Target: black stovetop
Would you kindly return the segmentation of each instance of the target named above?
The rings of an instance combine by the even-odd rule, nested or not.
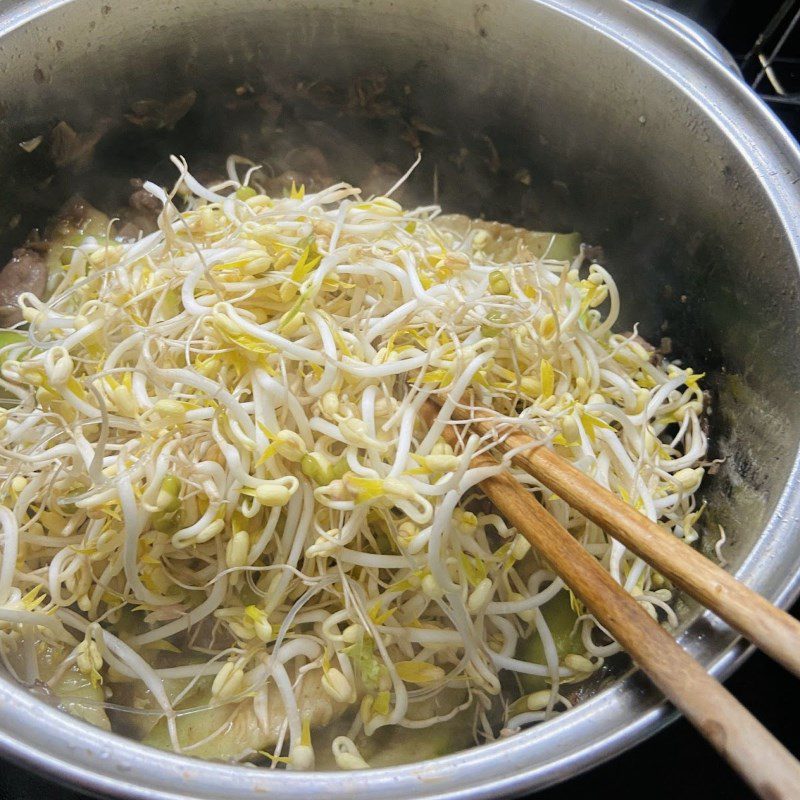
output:
[[[652,800],[667,800],[703,798],[731,800],[751,800],[754,796],[689,724],[682,719],[627,753],[589,772],[536,795],[537,800],[565,800],[590,797],[627,799],[636,796]],[[781,668],[760,653],[756,653],[725,685],[774,733],[800,757],[800,736],[792,699],[797,697],[797,682]],[[735,55],[743,57],[781,4],[780,0],[673,0],[668,5],[694,16],[713,31]],[[86,800],[87,796],[63,788],[0,759],[0,800]],[[774,106],[789,128],[800,138],[800,109],[784,103]],[[787,43],[791,56],[800,57],[800,36]],[[796,58],[796,64],[784,68],[800,70],[800,58]],[[800,603],[792,613],[800,617]],[[747,74],[751,81],[754,76],[751,69]],[[789,80],[799,78],[788,73]]]

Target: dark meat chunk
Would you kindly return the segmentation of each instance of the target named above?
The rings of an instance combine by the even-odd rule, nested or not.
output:
[[[387,95],[388,81],[388,74],[382,71],[378,71],[360,76],[353,80],[349,87],[348,95],[348,110],[354,115],[363,116],[369,119],[385,119],[399,116],[401,108]]]
[[[156,230],[158,216],[162,209],[161,201],[144,189],[142,181],[135,179],[130,182],[134,190],[129,198],[127,207],[120,209],[117,215],[121,223],[118,234],[123,239],[137,239],[140,233],[149,234]]]
[[[267,125],[274,126],[283,111],[283,105],[280,100],[273,96],[265,93],[259,96],[256,102],[260,109],[265,112]]]
[[[283,160],[287,169],[307,173],[316,177],[319,181],[332,182],[331,174],[326,157],[318,147],[310,146],[301,146],[293,149],[286,153]]]
[[[386,162],[378,162],[371,168],[369,172],[361,182],[362,195],[365,197],[376,196],[382,196],[401,178],[403,173],[396,165]],[[402,197],[402,186],[395,195]]]
[[[84,236],[104,237],[108,229],[109,219],[80,196],[73,196],[61,208],[48,224],[42,237],[37,230],[31,232],[24,246],[14,251],[11,259],[0,272],[0,326],[7,327],[21,321],[22,316],[17,304],[17,299],[21,293],[30,292],[43,299],[51,294],[63,274],[61,265],[69,263],[72,248]]]
[[[23,247],[15,250],[11,259],[0,272],[0,326],[7,327],[22,321],[22,315],[16,301],[19,295],[28,291],[39,297],[43,297],[46,289],[47,279],[47,269],[44,257],[34,249]]]
[[[141,128],[153,130],[173,130],[176,125],[193,107],[197,98],[197,91],[189,90],[171,101],[165,102],[153,99],[145,99],[135,102],[131,108],[131,113],[125,115],[126,119],[131,123]]]
[[[147,213],[155,219],[162,209],[162,204],[160,200],[144,188],[138,188],[131,195],[129,201],[129,205],[135,210],[142,213]]]
[[[65,202],[48,226],[47,233],[47,239],[71,235],[77,230],[82,229],[95,210],[82,196],[75,195]]]
[[[304,186],[307,191],[317,191],[333,182],[327,159],[319,148],[312,146],[302,146],[288,151],[277,164],[275,170],[277,174],[272,177],[260,178],[258,182],[263,185],[268,194],[277,195],[289,190],[293,182],[296,187]]]
[[[100,119],[89,132],[76,132],[68,123],[61,121],[53,129],[50,135],[49,150],[50,158],[57,167],[72,167],[80,169],[87,166],[91,160],[96,146],[111,127],[111,121],[107,119]]]

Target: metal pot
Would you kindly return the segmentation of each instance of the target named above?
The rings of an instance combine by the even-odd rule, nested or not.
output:
[[[546,229],[578,229],[585,241],[601,243],[623,294],[624,308],[646,337],[670,336],[677,355],[709,371],[714,394],[712,441],[724,463],[707,485],[709,548],[721,523],[729,539],[722,551],[737,575],[770,599],[784,606],[796,593],[800,563],[798,468],[800,364],[797,357],[800,226],[798,215],[800,156],[792,139],[760,101],[688,33],[643,7],[620,0],[201,0],[32,0],[4,3],[0,16],[0,155],[4,189],[0,203],[1,246],[10,247],[76,188],[102,206],[114,201],[129,177],[170,176],[162,167],[170,151],[219,167],[228,151],[275,159],[291,170],[298,153],[274,154],[292,135],[321,150],[339,177],[362,180],[372,164],[392,161],[403,169],[413,160],[413,145],[421,144],[426,157],[407,189],[406,200],[438,198],[447,209]],[[542,787],[606,759],[659,730],[673,715],[647,681],[632,670],[603,678],[579,708],[514,737],[417,765],[359,773],[298,774],[202,762],[151,750],[68,717],[0,678],[0,743],[8,756],[91,791],[133,798],[310,798],[489,797]],[[728,628],[690,604],[682,605],[680,641],[713,675],[726,676],[747,651]],[[51,128],[64,119],[78,132],[101,133],[97,146],[54,167]],[[180,122],[151,105],[155,120],[133,123],[123,115],[140,98],[170,100],[197,89],[194,105]],[[278,103],[292,121],[280,132],[268,123]],[[44,133],[48,138],[30,155],[16,145]]]

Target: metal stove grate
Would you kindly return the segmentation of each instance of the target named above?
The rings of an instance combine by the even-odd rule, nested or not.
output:
[[[777,106],[800,108],[800,16],[800,0],[785,0],[760,34],[741,62],[742,71],[752,86],[766,101]]]

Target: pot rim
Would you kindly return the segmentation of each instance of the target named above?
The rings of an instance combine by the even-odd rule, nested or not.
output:
[[[373,800],[404,797],[465,799],[512,795],[550,785],[605,761],[659,731],[678,715],[640,673],[632,669],[609,687],[567,714],[506,739],[417,764],[349,773],[297,773],[207,762],[159,751],[89,725],[39,701],[23,688],[0,678],[0,753],[56,779],[92,792],[140,800],[205,800],[225,796],[251,800],[270,794],[299,800],[312,796],[344,799],[368,793]],[[668,24],[659,15],[628,0],[526,0],[547,7],[619,44],[653,67],[711,116],[756,175],[785,229],[796,263],[800,263],[800,229],[796,210],[800,205],[800,148],[783,125],[758,96],[688,34]],[[735,574],[746,580],[752,576],[760,545],[768,538],[783,539],[792,533],[800,516],[800,458],[796,455],[788,480],[755,548]],[[722,642],[716,655],[700,659],[709,672],[720,680],[730,674],[753,650],[707,611],[691,627],[711,632]],[[4,34],[78,0],[18,0],[0,11],[0,40]],[[768,598],[784,608],[800,593],[800,572],[796,568]],[[606,727],[600,736],[587,736],[596,717],[604,718]],[[696,636],[684,633],[678,640],[691,651]]]

